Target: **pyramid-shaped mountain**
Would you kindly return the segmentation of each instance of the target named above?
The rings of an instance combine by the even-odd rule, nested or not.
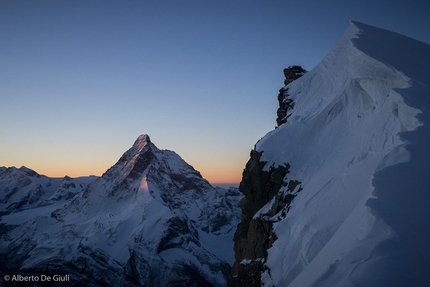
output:
[[[1,218],[2,229],[6,232],[0,237],[1,269],[5,274],[20,274],[29,276],[40,274],[61,274],[69,276],[70,281],[61,283],[70,286],[84,282],[88,286],[223,286],[228,278],[233,258],[233,244],[232,237],[240,215],[237,208],[240,195],[236,189],[214,188],[193,168],[172,151],[158,149],[147,135],[140,135],[130,149],[124,153],[118,161],[99,178],[86,185],[70,199],[49,202],[45,205],[25,210],[12,210]],[[38,180],[31,173],[21,179],[32,186],[31,182]],[[16,198],[25,196],[25,189],[17,188],[12,192]]]

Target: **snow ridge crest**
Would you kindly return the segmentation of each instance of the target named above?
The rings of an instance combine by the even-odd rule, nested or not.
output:
[[[257,143],[255,151],[261,154],[260,162],[265,164],[261,171],[270,172],[274,167],[289,163],[288,177],[303,183],[303,189],[293,201],[286,217],[273,225],[273,232],[277,238],[269,249],[260,278],[264,286],[344,286],[355,285],[359,282],[376,282],[374,286],[429,286],[430,278],[424,270],[429,267],[430,249],[425,245],[420,245],[415,242],[427,242],[430,237],[426,223],[429,214],[428,205],[430,198],[426,189],[429,185],[428,176],[420,171],[428,171],[428,136],[430,81],[430,45],[392,32],[353,21],[346,32],[320,64],[300,78],[288,85],[289,99],[294,100],[294,112],[285,124],[270,132]],[[394,248],[408,251],[402,254],[380,249],[401,237],[403,242]],[[414,281],[408,281],[410,272],[402,267],[407,265],[414,270]],[[397,262],[412,262],[401,266],[390,259],[390,267],[383,258],[396,258]],[[410,250],[426,259],[426,264],[418,257],[413,257]],[[375,265],[385,273],[374,273]],[[247,258],[239,258],[235,265],[243,265],[242,260]],[[279,191],[274,197],[281,197]]]

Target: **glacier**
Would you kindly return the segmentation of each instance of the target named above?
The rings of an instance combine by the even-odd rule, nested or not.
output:
[[[271,225],[270,243],[265,258],[245,258],[250,255],[241,251],[245,245],[240,240],[252,242],[254,234],[243,232],[235,240],[236,261],[229,286],[249,286],[251,273],[242,266],[258,260],[264,263],[252,280],[251,286],[386,286],[430,286],[430,226],[427,221],[430,216],[430,154],[428,150],[430,138],[429,122],[430,106],[430,46],[405,36],[357,22],[351,22],[350,26],[326,57],[313,69],[284,87],[294,104],[286,121],[257,142],[254,150],[263,166],[261,172],[271,173],[278,167],[287,166],[288,170],[280,187],[270,201],[253,215],[253,221],[265,221]],[[276,214],[270,214],[285,194],[291,194],[292,201]],[[287,190],[290,179],[300,183],[300,192]],[[244,203],[251,200],[251,195],[245,193]]]

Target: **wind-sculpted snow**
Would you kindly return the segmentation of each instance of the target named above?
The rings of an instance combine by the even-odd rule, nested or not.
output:
[[[273,224],[273,230],[277,238],[269,249],[261,277],[262,284],[269,286],[430,286],[430,252],[430,229],[428,224],[430,200],[429,155],[430,45],[384,30],[353,22],[339,42],[318,66],[287,86],[290,97],[295,103],[294,109],[287,122],[270,132],[257,143],[256,152],[262,153],[261,162],[266,162],[265,172],[276,166],[289,165],[288,178],[301,182],[302,191],[295,197],[285,218]]]
[[[72,198],[64,199],[61,206],[55,205],[48,209],[30,208],[26,210],[17,209],[2,217],[1,223],[5,231],[0,238],[0,269],[5,274],[41,275],[68,274],[71,280],[61,284],[95,286],[223,286],[228,278],[233,258],[233,233],[240,215],[237,208],[240,197],[237,189],[226,190],[212,187],[201,175],[172,151],[160,150],[152,143],[147,135],[141,135],[117,163],[89,185],[84,187]],[[28,179],[24,177],[15,192],[21,192]]]

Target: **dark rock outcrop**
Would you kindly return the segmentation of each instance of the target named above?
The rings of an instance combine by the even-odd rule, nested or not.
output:
[[[285,86],[280,89],[278,96],[279,107],[277,111],[277,117],[276,121],[278,126],[279,126],[286,122],[291,113],[290,111],[294,108],[294,104],[293,100],[289,98],[290,94],[289,96],[287,85],[304,75],[307,71],[300,66],[290,66],[283,70],[285,78],[284,83]]]
[[[288,163],[276,167],[272,166],[267,171],[263,169],[267,163],[260,161],[262,153],[252,150],[250,155],[250,159],[246,165],[240,185],[239,190],[246,196],[240,201],[240,206],[242,210],[242,219],[237,228],[234,238],[235,262],[232,268],[232,279],[228,282],[227,286],[261,286],[261,273],[267,270],[270,275],[270,271],[264,264],[267,258],[267,251],[272,245],[277,238],[272,229],[272,224],[285,217],[289,209],[290,204],[293,199],[301,189],[299,181],[292,180],[288,181],[285,176],[289,173],[290,167]]]
[[[277,166],[266,167],[267,162],[260,161],[262,154],[255,149],[250,152],[250,158],[245,167],[239,189],[245,195],[240,204],[242,215],[242,219],[236,230],[234,237],[235,262],[231,273],[232,277],[226,285],[230,287],[237,286],[261,286],[261,276],[264,271],[270,275],[270,271],[265,264],[267,257],[267,251],[277,238],[272,227],[274,223],[283,219],[289,211],[292,200],[302,189],[299,181],[286,179],[291,165],[287,163]],[[284,70],[285,80],[285,87],[281,88],[278,97],[279,105],[277,122],[278,126],[286,122],[294,106],[294,102],[289,97],[287,85],[305,74],[306,70],[299,66],[290,66]]]

